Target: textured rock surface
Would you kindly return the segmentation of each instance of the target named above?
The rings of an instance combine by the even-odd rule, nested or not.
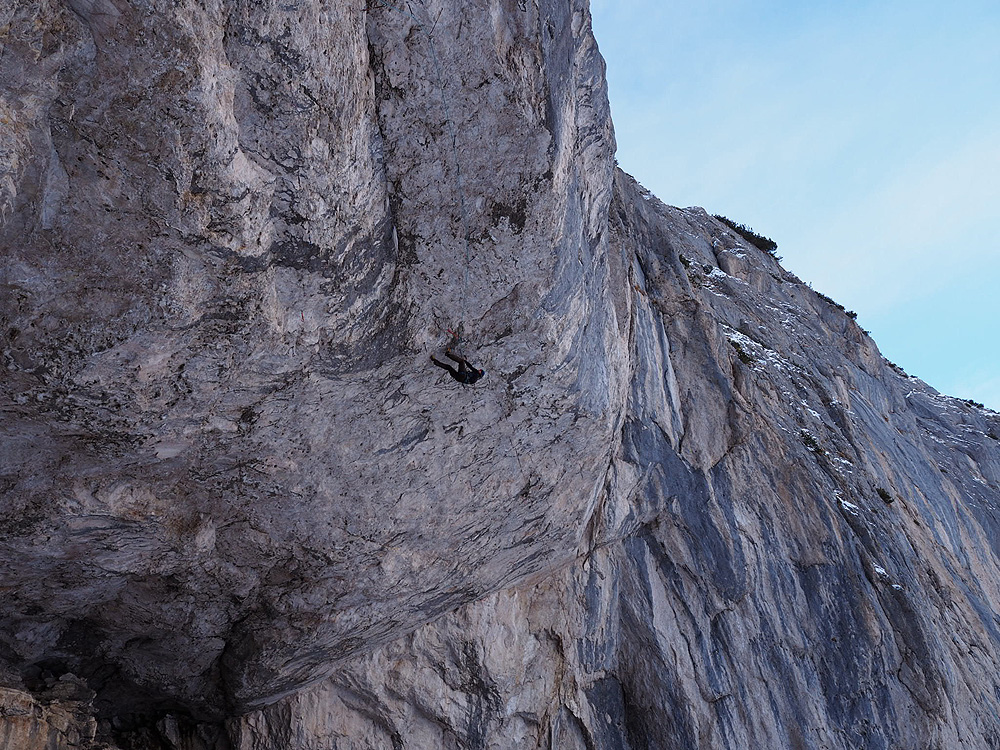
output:
[[[987,748],[1000,746],[997,530],[998,416],[939,394],[886,362],[854,321],[699,210],[668,209],[620,174],[612,212],[612,246],[633,262],[629,368],[632,384],[619,446],[611,457],[608,482],[579,560],[542,580],[494,594],[340,669],[328,683],[231,723],[236,748],[279,748],[290,735],[302,746],[402,747],[679,748]]]
[[[327,673],[338,659],[366,650],[517,579],[572,557],[603,480],[624,377],[607,367],[618,340],[609,280],[606,234],[613,142],[599,57],[582,7],[464,9],[434,8],[435,44],[401,12],[308,4],[28,5],[9,12],[4,77],[18,81],[6,106],[15,122],[4,234],[5,430],[5,632],[19,662],[50,660],[83,676],[106,675],[120,702],[154,686],[156,695],[215,715],[263,702]],[[491,387],[464,390],[428,364],[427,355],[468,312],[465,332],[490,374]],[[454,145],[444,112],[458,125]]]
[[[66,747],[100,747],[94,743],[98,724],[89,709],[89,701],[93,699],[93,692],[84,686],[82,690],[89,694],[80,696],[81,688],[65,679],[54,684],[42,702],[26,691],[4,688],[0,688],[0,747],[22,750],[47,750]]]
[[[699,209],[669,209],[613,168],[613,142],[602,67],[583,0],[418,5],[91,0],[33,0],[0,10],[0,214],[2,350],[0,640],[4,679],[36,716],[61,676],[95,693],[71,709],[101,718],[100,739],[135,748],[493,748],[1000,747],[999,416],[940,394],[891,366],[849,317]],[[465,389],[426,363],[458,323],[487,380]]]

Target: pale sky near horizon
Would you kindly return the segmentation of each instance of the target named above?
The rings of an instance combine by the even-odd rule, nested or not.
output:
[[[946,394],[980,401],[1000,412],[1000,240],[995,225],[1000,216],[1000,1],[960,0],[948,4],[923,0],[845,0],[837,4],[766,0],[592,0],[595,34],[605,57],[620,165],[668,205],[698,206],[745,224],[776,241],[785,267],[858,315],[886,357]]]

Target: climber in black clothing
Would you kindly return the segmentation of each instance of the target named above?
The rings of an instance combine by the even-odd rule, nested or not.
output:
[[[484,370],[475,368],[464,358],[453,354],[450,348],[446,350],[446,356],[460,365],[457,370],[446,363],[440,361],[431,354],[431,361],[439,367],[448,370],[452,377],[461,383],[469,385],[473,384],[485,375]]]

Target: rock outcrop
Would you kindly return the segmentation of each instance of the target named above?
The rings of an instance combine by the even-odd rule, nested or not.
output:
[[[97,723],[89,707],[95,694],[88,687],[79,685],[72,677],[64,676],[40,697],[22,690],[0,688],[0,747],[22,750],[50,750],[54,748],[77,747],[96,747],[94,742],[97,731]]]
[[[937,393],[887,362],[848,314],[703,210],[668,208],[617,169],[603,71],[584,0],[329,4],[317,1],[30,0],[0,11],[0,271],[4,374],[1,386],[0,648],[7,747],[222,748],[1000,748],[1000,415]],[[452,336],[488,377],[465,388],[428,363]]]

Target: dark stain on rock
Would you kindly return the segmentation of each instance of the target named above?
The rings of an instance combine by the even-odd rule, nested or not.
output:
[[[322,273],[328,270],[328,251],[324,251],[320,246],[308,241],[292,238],[273,243],[270,249],[271,261],[273,265],[309,271],[316,273]]]
[[[594,710],[595,724],[592,729],[593,738],[589,744],[602,750],[630,750],[633,746],[628,743],[627,716],[624,692],[619,681],[613,677],[605,677],[598,680],[586,689],[587,698]]]
[[[468,746],[471,750],[483,750],[488,746],[490,725],[498,718],[501,704],[500,693],[480,659],[476,644],[469,641],[463,643],[460,658],[460,666],[462,673],[462,690],[469,698],[466,727]]]
[[[526,197],[520,197],[512,203],[505,203],[498,201],[490,203],[489,214],[492,225],[498,227],[503,219],[508,222],[513,234],[518,235],[524,230],[527,220],[527,201]]]

